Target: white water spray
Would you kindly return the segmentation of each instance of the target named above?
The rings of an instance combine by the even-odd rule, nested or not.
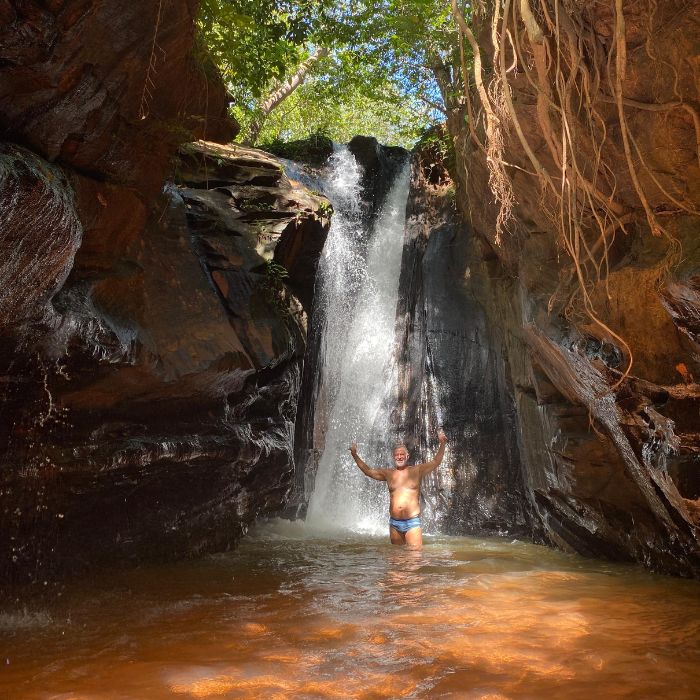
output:
[[[394,181],[383,208],[370,234],[366,257],[362,250],[368,236],[359,223],[359,183],[361,174],[351,154],[345,149],[334,154],[333,173],[327,192],[336,209],[333,226],[319,266],[321,302],[325,311],[324,335],[320,350],[323,375],[321,390],[330,407],[328,429],[307,514],[307,523],[315,529],[338,529],[385,533],[389,499],[385,484],[370,480],[359,471],[348,451],[350,441],[357,440],[361,457],[371,466],[384,467],[390,466],[389,419],[386,410],[386,397],[395,391],[396,373],[393,362],[395,342],[395,320],[409,178],[409,165],[405,165]]]

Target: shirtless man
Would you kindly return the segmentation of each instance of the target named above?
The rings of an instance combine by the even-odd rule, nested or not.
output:
[[[441,429],[438,434],[440,446],[433,459],[428,462],[416,465],[407,465],[408,451],[402,443],[394,448],[393,454],[395,469],[375,469],[368,466],[357,454],[357,445],[354,441],[350,447],[350,451],[357,465],[364,474],[378,481],[387,481],[390,497],[390,539],[392,544],[405,544],[416,549],[422,548],[422,534],[420,518],[420,487],[422,478],[436,469],[443,460],[447,438]]]

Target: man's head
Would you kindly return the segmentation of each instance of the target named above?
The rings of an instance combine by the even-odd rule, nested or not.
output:
[[[407,466],[408,454],[408,450],[404,444],[401,443],[396,445],[393,450],[393,457],[396,469],[401,469]]]

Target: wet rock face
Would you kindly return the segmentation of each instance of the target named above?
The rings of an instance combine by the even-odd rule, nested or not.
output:
[[[460,221],[455,209],[454,190],[448,177],[436,177],[433,160],[420,153],[413,160],[397,314],[399,385],[398,408],[395,417],[397,435],[403,435],[412,454],[433,454],[437,449],[437,431],[443,426],[449,441],[448,466],[431,474],[424,482],[422,513],[428,527],[452,534],[477,533],[530,535],[532,529],[518,451],[515,408],[507,392],[508,369],[478,296],[484,281],[479,258],[470,244],[473,234],[468,226]]]
[[[279,509],[291,484],[294,467],[291,442],[305,342],[305,305],[311,306],[315,265],[328,228],[329,202],[290,184],[275,161],[259,151],[235,151],[210,144],[192,145],[181,154],[180,177],[165,185],[178,144],[206,134],[226,140],[236,129],[225,117],[225,91],[214,73],[204,70],[192,57],[196,3],[183,0],[131,4],[87,0],[76,3],[18,3],[0,5],[0,52],[3,61],[0,119],[1,132],[31,149],[4,144],[0,151],[0,253],[0,326],[0,456],[0,588],[37,586],[99,566],[191,556],[232,546],[257,514]],[[157,52],[154,73],[149,73],[152,46]]]
[[[177,145],[194,137],[224,140],[234,134],[234,126],[226,114],[226,94],[213,69],[197,62],[192,52],[198,1],[186,0],[165,3],[154,0],[126,4],[110,0],[79,0],[75,2],[37,2],[5,3],[0,22],[0,57],[3,67],[0,83],[0,139],[20,142],[50,161],[56,161],[88,175],[138,187],[141,193],[150,198],[160,189],[165,168]]]
[[[258,273],[267,275],[269,284],[274,282],[275,268],[270,269],[269,262],[282,267],[278,272],[285,284],[301,302],[306,313],[311,313],[316,269],[330,223],[332,208],[326,198],[310,192],[302,186],[292,183],[284,176],[279,161],[261,151],[237,146],[225,147],[215,144],[201,143],[188,146],[183,151],[178,169],[178,179],[191,188],[184,191],[191,225],[203,234],[216,231],[224,219],[228,228],[247,240],[258,256],[252,263]],[[240,284],[232,280],[218,289],[222,295],[240,299],[245,307],[245,294],[241,297],[237,290]],[[216,255],[221,252],[220,243],[207,238],[208,251],[216,268]],[[223,275],[216,275],[215,282],[219,285]],[[267,265],[260,269],[260,256]],[[201,209],[208,212],[200,217]]]
[[[296,287],[311,303],[305,268],[322,247],[329,222],[327,201],[289,183],[276,160],[259,151],[201,143],[186,147],[179,170],[180,184],[169,184],[159,203],[160,214],[122,244],[119,255],[88,231],[69,278],[52,301],[58,315],[50,334],[35,341],[36,360],[7,375],[19,387],[10,402],[17,417],[5,457],[18,468],[4,473],[2,557],[17,559],[6,572],[16,584],[60,573],[61,569],[188,556],[232,547],[256,515],[280,510],[294,478],[293,431],[305,344],[305,313],[289,288]],[[270,272],[270,263],[288,266],[290,283]],[[37,389],[26,404],[19,382]]]
[[[217,72],[193,56],[196,2],[186,0],[164,3],[154,0],[125,6],[113,0],[82,0],[74,3],[42,2],[4,3],[0,9],[0,140],[14,141],[32,151],[17,168],[16,145],[3,146],[2,190],[4,223],[3,242],[9,259],[2,279],[11,284],[11,266],[24,269],[26,290],[8,289],[0,310],[0,317],[16,316],[13,303],[24,307],[19,315],[51,313],[51,309],[41,308],[67,275],[80,235],[68,220],[68,209],[73,208],[97,258],[110,252],[116,255],[144,228],[179,143],[206,135],[224,140],[235,134],[236,126],[226,115],[226,94]]]
[[[477,293],[491,327],[496,349],[506,359],[516,412],[523,477],[531,510],[551,543],[586,554],[638,561],[660,571],[700,576],[700,535],[697,528],[699,403],[697,342],[699,253],[697,238],[700,176],[695,118],[680,104],[695,105],[699,95],[690,57],[697,55],[697,5],[678,14],[678,7],[670,2],[651,13],[625,1],[627,57],[622,87],[627,128],[645,162],[635,166],[638,183],[633,182],[624,152],[618,112],[608,93],[616,81],[602,80],[591,101],[607,131],[605,138],[592,141],[582,113],[571,116],[581,170],[586,174],[596,152],[607,166],[621,223],[610,226],[605,239],[606,259],[597,271],[591,260],[601,261],[601,242],[592,213],[579,219],[583,268],[591,304],[606,330],[586,313],[576,272],[551,212],[559,212],[559,202],[531,173],[532,163],[514,129],[506,130],[503,158],[516,201],[509,229],[496,239],[498,209],[489,186],[489,165],[482,150],[471,139],[459,106],[447,119],[457,151],[455,173],[460,208],[476,234],[471,246],[479,254],[483,283]],[[560,171],[541,126],[545,116],[529,74],[508,75],[513,104],[530,149],[559,185]],[[615,11],[600,5],[566,9],[573,13],[606,56],[614,54]],[[476,24],[485,64],[493,57],[489,8]],[[653,236],[636,187],[646,192],[649,206],[669,236]],[[681,261],[668,270],[669,237],[681,243]],[[619,338],[626,341],[634,359],[630,376],[619,382],[631,354]],[[542,24],[548,51],[556,52],[555,39]],[[655,50],[643,50],[650,27]],[[595,185],[605,190],[607,180],[602,174]],[[475,135],[484,143],[485,135],[479,126]],[[559,117],[550,110],[547,118],[556,123]],[[584,242],[594,254],[587,259]]]
[[[43,160],[30,151],[10,144],[0,144],[0,249],[4,251],[5,259],[0,270],[0,328],[6,333],[18,330],[18,326],[43,314],[48,301],[62,285],[72,266],[73,258],[81,240],[82,227],[75,209],[73,191],[61,170]]]
[[[390,147],[379,144],[375,137],[358,136],[352,138],[348,144],[348,148],[363,169],[362,186],[362,197],[364,210],[367,223],[375,216],[385,199],[393,182],[401,167],[405,164],[407,155],[405,149],[398,147]]]

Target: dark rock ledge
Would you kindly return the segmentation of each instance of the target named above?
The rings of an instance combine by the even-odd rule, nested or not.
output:
[[[92,228],[85,236],[69,276],[52,301],[50,321],[21,327],[23,354],[7,345],[2,380],[9,388],[3,409],[14,417],[6,437],[2,478],[2,575],[14,584],[48,580],[92,567],[184,557],[232,547],[257,514],[280,510],[294,478],[293,430],[305,345],[306,306],[312,302],[314,269],[329,226],[330,208],[327,200],[289,182],[276,159],[260,151],[200,142],[183,147],[177,182],[166,185],[155,215],[126,241],[106,241]]]

